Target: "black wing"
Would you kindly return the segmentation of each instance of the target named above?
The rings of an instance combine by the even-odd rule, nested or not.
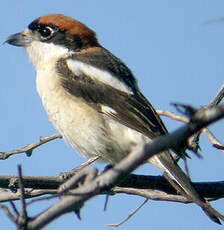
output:
[[[103,113],[101,105],[110,107],[114,112],[106,112],[104,114],[125,125],[128,127],[140,132],[151,139],[163,134],[168,133],[163,123],[152,106],[144,96],[139,92],[136,81],[131,72],[121,61],[107,51],[103,50],[103,53],[96,53],[93,58],[89,58],[89,55],[85,54],[84,55],[72,56],[72,59],[78,60],[94,66],[103,70],[107,70],[115,77],[121,80],[131,88],[133,93],[131,94],[121,91],[99,81],[95,80],[93,81],[91,77],[80,73],[77,77],[67,65],[66,59],[61,59],[57,64],[57,69],[59,73],[67,73],[65,74],[61,74],[61,81],[64,88],[73,96],[83,98],[88,103],[99,111]],[[106,60],[105,65],[102,64],[102,60]]]

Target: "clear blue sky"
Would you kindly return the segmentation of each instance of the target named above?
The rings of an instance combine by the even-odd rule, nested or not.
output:
[[[143,92],[157,109],[165,109],[176,111],[170,106],[171,102],[187,103],[197,107],[208,103],[216,93],[223,81],[224,71],[224,48],[223,44],[224,36],[224,22],[207,25],[203,25],[208,21],[224,17],[224,2],[220,0],[197,0],[180,1],[176,0],[145,0],[133,1],[127,0],[99,1],[85,0],[79,1],[69,0],[61,1],[41,0],[37,1],[21,0],[19,1],[1,1],[0,18],[1,23],[0,38],[0,44],[11,34],[22,31],[32,20],[44,14],[51,13],[61,13],[82,21],[97,32],[100,42],[113,53],[124,61],[133,71]],[[46,136],[56,132],[48,120],[35,89],[35,70],[28,61],[23,49],[4,45],[0,49],[1,76],[0,95],[1,110],[0,117],[0,151],[4,151],[18,148],[35,141],[41,136]],[[131,230],[138,229],[191,229],[216,230],[221,228],[210,221],[196,205],[187,205],[172,203],[151,201],[140,212],[119,229]],[[0,161],[0,174],[17,174],[17,164],[22,164],[24,175],[56,175],[61,172],[69,170],[80,164],[83,160],[77,153],[61,140],[56,140],[34,151],[32,157],[28,158],[23,155],[15,156],[5,161]],[[111,229],[104,224],[119,222],[142,202],[143,198],[121,195],[111,197],[107,213],[103,211],[105,197],[101,196],[88,202],[82,210],[82,221],[77,220],[74,214],[69,214],[57,220],[45,228],[49,230],[70,229]],[[203,136],[201,142],[202,152],[204,159],[200,160],[193,156],[189,163],[192,179],[196,181],[212,181],[224,179],[223,167],[224,157],[220,152],[212,148]],[[1,229],[14,229],[13,225],[0,210]],[[223,137],[223,120],[210,128],[222,141]],[[139,169],[139,173],[160,175],[159,171],[148,165]],[[44,206],[44,202],[28,208],[33,214],[41,211]],[[179,123],[164,119],[170,131],[179,126]],[[212,203],[218,210],[224,213],[224,200]]]

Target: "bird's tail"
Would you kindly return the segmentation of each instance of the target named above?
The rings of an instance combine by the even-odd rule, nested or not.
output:
[[[175,181],[179,188],[179,192],[180,192],[195,203],[200,206],[207,216],[213,221],[218,224],[221,224],[219,218],[223,220],[224,222],[224,217],[214,209],[210,206],[210,205],[204,198],[199,195],[197,191],[193,187],[189,178],[182,170],[172,158],[169,152],[167,151],[162,153],[161,153],[149,159],[149,162],[153,164],[164,171],[169,177]]]

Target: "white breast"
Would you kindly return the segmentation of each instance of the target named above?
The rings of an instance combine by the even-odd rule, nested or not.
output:
[[[84,102],[81,98],[77,98],[67,93],[60,83],[60,77],[55,70],[55,64],[58,59],[59,58],[68,54],[68,50],[63,48],[57,49],[53,44],[40,44],[40,42],[34,41],[32,45],[26,48],[28,54],[37,71],[37,76],[36,80],[37,90],[50,120],[55,127],[62,135],[67,142],[82,155],[86,157],[100,156],[102,161],[108,162],[112,164],[116,163],[122,159],[125,155],[131,151],[133,145],[145,142],[145,139],[143,135],[103,115]],[[84,68],[85,71],[93,71],[102,80],[106,81],[110,80],[105,72],[101,77],[102,72],[98,72],[94,69]],[[80,66],[72,66],[72,71],[80,71]],[[121,86],[116,82],[112,82],[114,87],[118,87],[120,89]],[[124,88],[121,89],[125,91],[130,89]],[[109,109],[105,107],[104,109]]]
[[[145,141],[145,138],[139,133],[122,125],[115,121],[109,118],[107,118],[86,104],[82,99],[69,95],[60,84],[60,77],[54,70],[54,65],[46,65],[52,68],[45,68],[37,72],[36,85],[37,83],[37,90],[41,98],[42,102],[50,120],[55,127],[62,135],[67,142],[83,156],[89,158],[97,155],[101,156],[101,160],[112,164],[116,163],[120,160],[132,149],[133,145],[138,144]]]
[[[64,90],[60,84],[59,78],[52,65],[52,69],[46,68],[37,72],[36,85],[37,83],[37,90],[40,96],[45,109],[48,115],[49,119],[58,130],[63,136],[65,140],[69,143],[85,157],[89,157],[97,155],[104,151],[104,146],[100,145],[101,139],[105,137],[105,131],[103,127],[103,122],[101,118],[97,112],[89,106],[86,105],[81,99],[75,98],[70,95]]]

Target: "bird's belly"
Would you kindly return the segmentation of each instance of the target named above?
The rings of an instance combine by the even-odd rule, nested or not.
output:
[[[50,78],[50,75],[45,74],[46,77],[43,81],[44,74],[42,72],[37,79],[37,89],[42,101],[44,107],[48,115],[50,121],[60,133],[67,142],[83,156],[89,158],[89,157],[100,156],[100,160],[114,164],[121,160],[123,157],[131,151],[132,147],[146,141],[143,135],[107,117],[90,106],[86,103],[81,98],[77,98],[67,93],[61,85],[58,76],[53,76],[46,82],[46,78]]]
[[[37,73],[36,82],[37,86],[37,90],[39,94],[50,121],[60,133],[66,141],[82,155],[86,157],[90,157],[98,155],[104,151],[104,146],[100,144],[105,138],[105,131],[103,127],[103,121],[95,110],[83,102],[81,98],[76,98],[68,94],[63,88],[60,83],[60,78],[57,74],[53,75],[47,74],[51,71],[44,71]]]
[[[61,134],[66,141],[82,155],[85,157],[91,157],[102,154],[105,150],[104,149],[106,144],[104,138],[105,140],[106,134],[103,126],[103,122],[97,113],[90,107],[85,104],[79,100],[74,100],[68,95],[64,95],[60,92],[54,92],[54,97],[50,99],[48,95],[42,95],[42,101],[49,118],[49,119],[55,127]],[[100,143],[105,143],[104,145]]]

